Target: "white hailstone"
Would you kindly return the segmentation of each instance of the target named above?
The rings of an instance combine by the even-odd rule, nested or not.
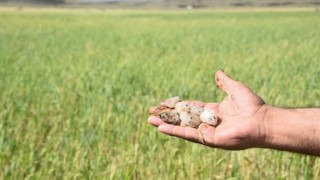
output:
[[[200,117],[201,121],[207,124],[211,125],[216,126],[218,122],[218,117],[216,112],[212,110],[205,110],[201,113]]]
[[[187,112],[191,109],[190,108],[187,102],[179,102],[177,103],[176,103],[175,107],[176,111],[180,112],[179,113],[183,112]]]
[[[172,124],[176,125],[180,123],[180,120],[178,112],[175,110],[167,110],[169,109],[165,110],[159,113],[159,116],[165,123]]]
[[[193,115],[195,114],[190,114],[186,112],[180,112],[180,119],[183,124],[190,127],[197,127],[200,123],[201,125],[201,121],[199,117],[200,116]]]
[[[200,116],[200,114],[205,110],[201,107],[196,105],[191,107],[190,108],[190,113],[194,114],[198,116]]]

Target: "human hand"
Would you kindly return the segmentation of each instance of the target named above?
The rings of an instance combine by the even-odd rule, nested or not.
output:
[[[219,124],[215,127],[203,123],[197,128],[185,127],[177,125],[166,124],[159,118],[151,115],[148,119],[149,123],[157,127],[159,131],[165,134],[178,137],[183,139],[213,147],[234,150],[238,150],[262,146],[265,136],[264,121],[268,107],[261,98],[254,93],[251,89],[244,84],[236,81],[227,76],[223,71],[220,70],[215,73],[215,81],[218,87],[223,91],[227,93],[227,97],[220,103],[206,103],[195,101],[189,101],[189,103],[198,105],[204,107],[204,109],[211,109],[218,112]],[[154,110],[151,108],[150,113]]]

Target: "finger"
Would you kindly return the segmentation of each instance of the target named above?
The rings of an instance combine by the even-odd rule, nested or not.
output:
[[[175,106],[176,103],[180,101],[180,100],[179,96],[175,96],[177,97],[174,97],[167,99],[163,102],[162,101],[161,105],[165,105],[167,107],[171,107],[171,108]]]
[[[218,70],[215,74],[215,80],[216,84],[220,89],[228,94],[231,93],[231,92],[233,88],[237,83],[238,82],[232,79],[228,76],[221,70]]]
[[[164,123],[161,119],[155,116],[150,116],[148,119],[148,123],[152,125],[157,127],[162,124]]]
[[[200,143],[199,135],[199,131],[197,129],[189,127],[176,126],[168,124],[161,124],[158,128],[159,131],[163,133],[168,135],[173,136],[184,139],[190,141],[198,143]]]
[[[219,103],[207,103],[205,107],[204,105],[204,109],[208,109],[212,110],[217,111],[219,107]]]
[[[152,114],[157,114],[159,111],[159,107],[158,106],[154,106],[149,108],[149,113]]]

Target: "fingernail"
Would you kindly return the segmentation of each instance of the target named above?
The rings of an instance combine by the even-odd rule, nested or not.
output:
[[[151,117],[148,117],[147,121],[149,122],[147,123],[152,123],[153,121],[153,116],[149,116]]]
[[[149,108],[149,114],[157,114],[159,110],[157,107],[153,107]]]
[[[149,115],[148,120],[151,120],[155,118],[157,116],[150,116]]]
[[[157,121],[158,117],[154,116],[149,116],[148,119],[148,123],[152,123],[151,124],[156,121]]]

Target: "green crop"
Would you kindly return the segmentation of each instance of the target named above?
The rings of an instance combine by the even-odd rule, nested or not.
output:
[[[220,68],[237,80],[245,82],[269,104],[282,107],[308,107],[320,106],[320,13],[315,11],[243,12],[227,12],[211,10],[201,11],[112,11],[58,10],[44,11],[26,10],[18,11],[1,9],[0,14],[0,179],[187,179],[320,179],[320,159],[302,155],[265,149],[253,149],[242,151],[228,151],[209,148],[160,134],[157,129],[147,124],[148,108],[169,97],[178,95],[183,99],[194,99],[203,101],[220,102],[225,96],[214,84],[213,73]]]

